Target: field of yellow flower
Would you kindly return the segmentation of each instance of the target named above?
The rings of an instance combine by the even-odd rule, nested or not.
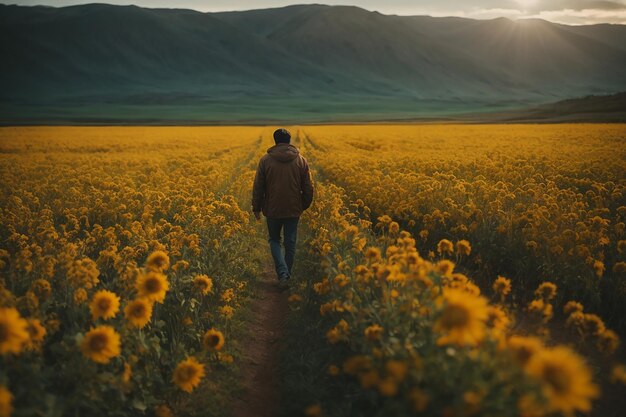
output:
[[[188,395],[209,378],[231,379],[234,345],[240,305],[249,295],[248,285],[259,269],[253,257],[255,241],[248,237],[249,215],[241,204],[244,189],[236,188],[253,170],[252,158],[260,149],[263,128],[8,128],[0,130],[0,275],[0,415],[32,416],[107,415],[167,414],[173,410],[190,410],[202,403],[196,415],[225,406],[219,399],[220,384],[209,385],[203,393],[204,403]]]
[[[620,125],[459,126],[455,125],[293,126],[294,142],[310,162],[316,189],[314,204],[303,217],[280,370],[284,403],[279,407],[283,416],[570,416],[600,410],[603,416],[618,416],[626,377],[619,335],[626,331],[626,236],[626,129]],[[251,184],[258,159],[272,143],[270,127],[44,127],[0,128],[0,416],[127,415],[228,415],[237,393],[239,348],[245,343],[245,311],[268,254],[263,224],[254,222],[249,212]]]

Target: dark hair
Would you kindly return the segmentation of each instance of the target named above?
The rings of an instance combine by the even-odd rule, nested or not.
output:
[[[291,135],[286,129],[282,128],[276,130],[273,135],[276,144],[277,143],[290,143]]]

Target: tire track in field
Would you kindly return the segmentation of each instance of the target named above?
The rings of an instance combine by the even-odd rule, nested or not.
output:
[[[233,404],[233,417],[270,417],[275,416],[280,406],[280,383],[278,369],[283,342],[285,317],[288,312],[288,291],[280,291],[276,285],[277,281],[272,267],[268,262],[257,285],[255,299],[251,301],[250,306],[252,317],[248,327],[248,335],[244,349],[242,364],[242,373],[244,389],[241,399]]]
[[[251,163],[253,159],[257,154],[263,142],[263,134],[260,134],[257,140],[253,144],[249,152],[246,156],[239,160],[231,170],[231,174],[226,178],[222,180],[218,187],[216,187],[216,194],[226,194],[231,186],[244,169]]]

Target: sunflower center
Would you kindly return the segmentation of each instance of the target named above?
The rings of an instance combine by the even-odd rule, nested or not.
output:
[[[104,349],[107,345],[108,340],[105,334],[97,334],[93,336],[92,337],[89,342],[89,346],[92,351],[100,351]]]
[[[160,291],[161,287],[160,281],[157,279],[147,279],[145,283],[145,287],[147,291],[151,293],[155,293]]]
[[[181,368],[180,376],[182,380],[187,381],[188,381],[194,377],[196,373],[196,370],[192,367],[188,367]]]
[[[217,346],[220,340],[219,336],[217,335],[211,335],[209,338],[209,342],[211,346]]]
[[[103,298],[99,299],[97,304],[99,309],[102,311],[106,311],[110,309],[111,305],[111,300],[107,298]]]
[[[534,352],[530,349],[522,346],[516,349],[516,352],[518,360],[522,363],[526,363],[530,359]]]
[[[469,315],[467,309],[461,306],[455,305],[448,305],[445,310],[442,316],[441,321],[442,325],[447,328],[451,328],[462,327],[466,325],[469,321]]]
[[[143,317],[145,314],[146,309],[145,308],[143,304],[139,304],[135,305],[131,311],[131,312],[134,317]]]
[[[544,368],[543,375],[544,378],[547,382],[554,390],[556,393],[561,394],[568,392],[570,384],[570,380],[564,371],[556,366],[551,366],[549,365]]]

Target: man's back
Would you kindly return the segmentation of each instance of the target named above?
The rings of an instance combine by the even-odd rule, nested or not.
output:
[[[254,182],[252,207],[254,211],[262,211],[265,216],[271,218],[289,218],[298,217],[310,206],[313,196],[313,188],[311,182],[308,164],[305,158],[301,155],[296,147],[287,143],[279,143],[268,149],[267,154],[262,157],[259,163]]]

